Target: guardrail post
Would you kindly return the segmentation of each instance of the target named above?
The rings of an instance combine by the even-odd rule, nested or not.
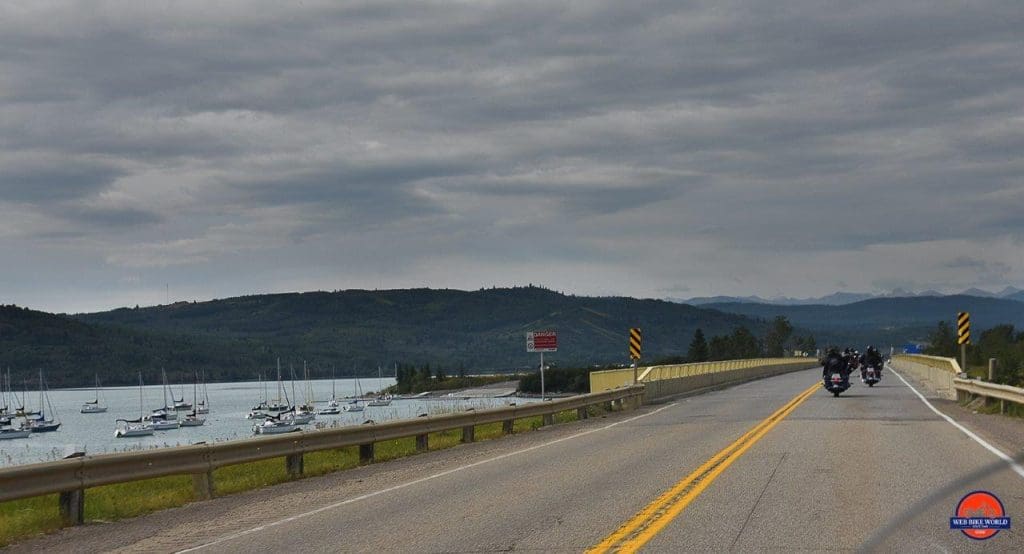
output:
[[[84,523],[84,508],[85,492],[84,488],[67,491],[61,491],[59,494],[59,512],[64,525],[69,526],[76,525],[80,525]],[[85,454],[85,450],[71,447],[71,452],[64,457],[65,459],[82,458]]]
[[[544,414],[542,417],[542,421],[544,426],[548,426],[553,424],[553,414]]]
[[[507,435],[508,434],[512,434],[514,430],[514,420],[506,420],[502,422],[502,433]]]
[[[994,382],[995,380],[994,375],[995,377],[995,370],[997,362],[997,358],[990,358],[988,362],[988,382]]]
[[[194,496],[198,499],[203,500],[208,500],[212,498],[214,493],[214,481],[212,471],[208,471],[203,473],[197,473],[192,475]]]
[[[84,523],[84,509],[85,491],[81,489],[70,491],[64,491],[59,494],[59,509],[62,520],[65,525],[80,525]]]
[[[304,465],[304,458],[302,453],[287,455],[286,458],[286,469],[290,477],[297,477],[303,475]]]
[[[474,442],[475,435],[474,434],[475,427],[472,425],[462,427],[462,433],[461,442],[465,443],[469,443]]]
[[[429,448],[429,440],[427,434],[416,435],[416,451],[427,451]]]
[[[586,407],[579,407],[581,408],[577,408],[577,419],[579,420],[583,420],[588,418],[588,408]]]
[[[368,444],[364,444],[359,446],[359,459],[361,464],[369,463],[373,462],[374,458],[374,443],[370,443]]]

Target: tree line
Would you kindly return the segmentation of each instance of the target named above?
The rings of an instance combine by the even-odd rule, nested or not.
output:
[[[700,327],[693,334],[686,355],[661,358],[653,361],[650,365],[667,365],[736,359],[746,359],[782,357],[794,350],[813,352],[817,348],[814,336],[793,336],[793,327],[785,316],[778,316],[770,324],[763,337],[757,337],[746,326],[737,326],[730,334],[713,336],[709,341]],[[552,367],[545,372],[545,387],[548,392],[584,393],[589,391],[589,374],[594,371],[616,368],[613,366],[564,367]],[[539,370],[521,378],[519,388],[520,392],[540,393],[540,378]]]
[[[1012,324],[1002,324],[980,332],[967,348],[967,361],[969,367],[987,370],[989,358],[995,358],[997,362],[994,377],[995,382],[1014,386],[1024,386],[1024,331],[1018,331]],[[929,346],[925,350],[926,354],[960,359],[960,347],[957,342],[956,330],[950,321],[940,321],[928,337]]]

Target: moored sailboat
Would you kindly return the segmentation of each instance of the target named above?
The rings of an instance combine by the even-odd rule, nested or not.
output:
[[[26,418],[26,423],[22,426],[33,433],[50,432],[56,431],[60,428],[61,424],[49,399],[42,370],[40,370],[39,375],[40,397],[40,410],[38,419],[30,419]],[[51,415],[51,419],[46,419],[43,407],[45,405]]]
[[[324,415],[338,415],[341,411],[340,406],[336,399],[335,376],[332,367],[332,393],[331,398],[328,402],[326,407],[319,410],[317,414]]]
[[[95,396],[94,400],[85,402],[81,408],[81,413],[85,414],[96,413],[103,413],[107,411],[107,407],[100,404],[100,382],[97,374],[95,377]]]
[[[196,404],[195,409],[196,414],[209,414],[209,400],[207,386],[205,376],[205,370],[203,370],[202,375],[202,386],[204,394],[203,399]]]
[[[203,418],[198,417],[197,409],[186,414],[185,418],[180,421],[180,425],[183,427],[195,427],[204,425],[206,420]],[[197,399],[198,393],[198,376],[196,373],[194,383],[194,390],[193,407],[198,405]]]
[[[390,405],[392,399],[391,395],[385,394],[382,387],[375,399],[368,402],[366,406],[375,407],[385,407]],[[378,364],[378,387],[380,387],[382,381],[381,366]]]
[[[143,392],[143,384],[141,370],[139,373],[139,409],[140,415],[139,419],[134,420],[120,419],[115,420],[115,437],[122,438],[153,435],[155,430],[152,425],[144,421]]]

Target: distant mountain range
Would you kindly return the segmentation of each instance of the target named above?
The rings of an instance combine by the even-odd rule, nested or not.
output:
[[[993,298],[963,295],[883,298],[877,298],[841,305],[781,305],[740,302],[706,304],[702,307],[764,320],[785,315],[794,326],[812,329],[817,333],[819,345],[824,341],[842,344],[858,344],[865,342],[888,345],[898,345],[910,340],[923,340],[939,321],[953,322],[958,311],[970,312],[972,332],[975,336],[986,329],[1002,324],[1010,324],[1024,329],[1024,303],[1010,298]]]
[[[884,293],[863,293],[837,292],[826,296],[806,298],[780,297],[765,298],[757,296],[722,296],[683,298],[665,298],[669,301],[699,306],[711,304],[734,303],[745,303],[779,305],[844,305],[871,299],[886,298],[938,297],[949,296],[971,296],[989,298],[1002,298],[1020,301],[1024,301],[1024,290],[1009,286],[998,292],[991,292],[976,288],[971,288],[956,294],[946,294],[933,290],[928,290],[921,292],[914,292],[903,289],[897,289]]]

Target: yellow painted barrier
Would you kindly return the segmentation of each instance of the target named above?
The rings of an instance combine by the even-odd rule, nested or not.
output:
[[[730,360],[644,367],[636,368],[637,382],[646,385],[645,400],[650,400],[702,388],[768,376],[792,370],[809,368],[817,365],[817,359],[804,357]],[[592,393],[615,389],[633,384],[634,368],[590,372],[590,389]]]
[[[954,358],[920,355],[894,355],[890,361],[890,365],[897,370],[908,373],[930,390],[947,399],[956,399],[957,395],[954,385],[954,380],[961,372],[959,363]]]

